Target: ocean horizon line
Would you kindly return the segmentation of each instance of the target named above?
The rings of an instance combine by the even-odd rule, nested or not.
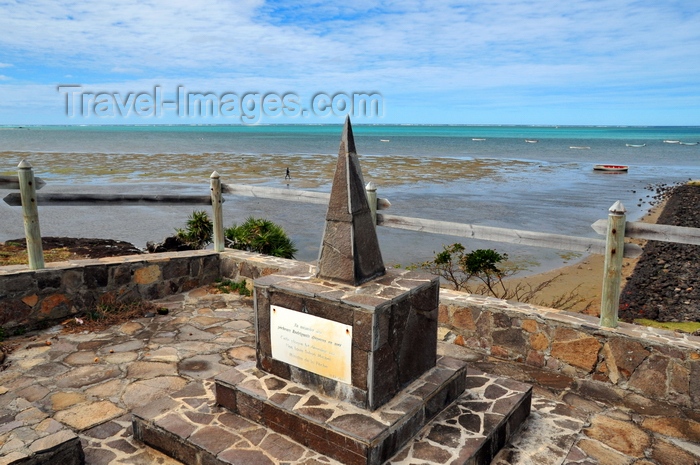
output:
[[[111,123],[107,124],[101,123],[51,124],[0,124],[0,129],[16,129],[50,127],[65,128],[96,127],[239,127],[243,128],[266,127],[316,127],[320,126],[335,127],[342,125],[342,121],[331,123],[256,123],[252,124],[234,123],[223,124],[219,123],[150,123],[146,124],[124,123]],[[476,127],[480,128],[489,127],[524,128],[584,128],[588,129],[603,128],[646,128],[650,129],[661,128],[700,128],[700,125],[639,125],[617,124],[604,125],[598,124],[529,124],[507,123],[372,123],[354,122],[353,127],[363,126],[368,127],[401,127],[405,126],[430,127]]]

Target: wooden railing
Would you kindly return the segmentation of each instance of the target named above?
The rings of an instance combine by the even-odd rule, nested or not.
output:
[[[374,184],[370,182],[366,187],[370,207],[377,226],[475,239],[594,254],[605,254],[600,326],[616,328],[619,303],[622,261],[623,257],[638,257],[642,252],[641,246],[624,242],[624,237],[700,245],[700,229],[626,221],[625,208],[619,201],[610,207],[608,220],[601,219],[591,225],[598,234],[604,235],[607,239],[598,239],[459,223],[391,215],[377,212],[389,208],[392,204],[386,199],[378,198]],[[10,205],[22,205],[29,258],[30,269],[44,268],[38,220],[37,201],[44,205],[69,205],[93,203],[120,205],[138,203],[213,204],[214,250],[219,252],[224,250],[224,234],[222,214],[223,194],[227,194],[314,204],[328,204],[330,193],[246,185],[230,185],[221,183],[216,170],[210,177],[210,196],[148,196],[138,195],[102,196],[91,194],[50,194],[36,196],[31,165],[23,160],[19,166],[19,179],[20,195],[10,194],[3,199]]]

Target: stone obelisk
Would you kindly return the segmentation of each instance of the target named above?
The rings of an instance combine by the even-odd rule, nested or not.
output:
[[[356,286],[386,274],[382,258],[375,227],[365,191],[364,183],[356,150],[350,118],[346,116],[326,218],[325,228],[319,255],[317,277]]]

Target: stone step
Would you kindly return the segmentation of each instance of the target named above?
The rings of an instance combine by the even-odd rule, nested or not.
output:
[[[280,465],[343,464],[272,430],[215,404],[214,380],[191,383],[183,390],[135,411],[133,421],[135,438],[186,464],[200,463],[209,465],[254,464]],[[469,369],[466,376],[466,391],[454,402],[439,414],[387,462],[392,464],[403,465],[419,463],[427,465],[460,464],[489,464],[500,448],[507,443],[529,414],[532,391],[529,385]],[[333,399],[324,398],[328,403]]]
[[[466,362],[443,356],[435,366],[393,397],[391,401],[372,411],[338,400],[334,394],[331,399],[320,395],[314,390],[257,369],[254,363],[239,366],[216,377],[216,395],[217,403],[240,415],[287,436],[301,444],[349,465],[379,465],[391,457],[422,429],[428,422],[461,395],[465,388]]]
[[[32,403],[21,397],[12,396],[7,392],[8,398],[13,397],[6,405],[0,405],[0,465],[36,465],[51,464],[82,465],[84,461],[84,453],[78,436],[70,429],[63,424],[51,418]],[[4,394],[8,391],[2,392],[4,388],[0,387],[0,394]]]

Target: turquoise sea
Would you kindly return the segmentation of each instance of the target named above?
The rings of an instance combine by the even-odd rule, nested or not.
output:
[[[365,180],[377,183],[379,196],[391,200],[391,214],[589,237],[596,237],[589,224],[607,215],[608,208],[618,199],[626,206],[629,220],[638,220],[648,209],[656,187],[700,178],[700,145],[685,145],[663,141],[700,142],[700,127],[639,127],[356,125],[353,130]],[[343,125],[325,125],[193,126],[56,126],[0,127],[0,174],[15,174],[20,159],[27,158],[47,184],[41,192],[208,193],[208,177],[215,169],[225,182],[328,191]],[[184,223],[193,206],[144,207],[40,207],[41,234],[104,237],[127,240],[143,248],[147,240],[160,240]],[[554,267],[576,258],[557,250],[520,247],[380,228],[379,235],[386,264],[406,264],[426,260],[443,245],[459,241],[471,248],[492,247],[516,257],[535,261],[532,272]],[[250,215],[263,216],[284,225],[299,247],[298,259],[315,260],[324,224],[325,207],[320,206],[228,196],[224,211],[227,223],[240,222]],[[0,203],[0,241],[23,236],[21,209]],[[622,174],[593,172],[594,163],[629,164],[629,172]],[[285,167],[290,166],[292,181],[284,182]]]

